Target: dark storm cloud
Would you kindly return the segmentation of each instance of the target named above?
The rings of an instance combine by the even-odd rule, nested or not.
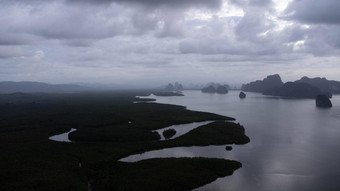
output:
[[[16,33],[7,32],[3,31],[0,30],[0,45],[22,45],[33,44],[41,40],[41,38],[37,36],[28,34]]]
[[[337,25],[330,25],[332,26],[325,25],[321,25],[321,26],[317,25],[313,25],[308,31],[306,34],[307,38],[305,42],[305,51],[313,54],[319,56],[336,55],[338,50],[340,49],[340,27]]]
[[[0,44],[0,61],[1,59],[14,58],[26,56],[31,56],[31,53],[28,53],[23,50],[20,46],[1,46]]]
[[[59,2],[55,1],[52,3],[44,3],[40,5],[26,4],[14,5],[16,4],[7,4],[7,6],[0,6],[0,44],[5,45],[20,45],[35,44],[44,39],[51,40],[55,40],[70,41],[63,43],[74,46],[84,46],[91,45],[93,41],[125,34],[132,34],[134,29],[129,18],[131,13],[127,13],[118,6],[107,8],[103,8],[87,6],[70,6]]]
[[[142,34],[149,31],[155,30],[157,27],[158,20],[159,20],[156,15],[151,13],[141,12],[136,12],[131,18],[132,25],[134,26],[136,30],[135,32],[138,34]]]
[[[303,24],[309,24],[310,26],[304,34],[306,38],[304,44],[304,51],[312,54],[318,56],[325,56],[336,55],[340,48],[340,6],[340,0],[302,0],[298,1],[294,1],[290,3],[285,11],[286,16],[282,18],[293,21],[297,21]]]
[[[268,30],[272,28],[273,28],[273,24],[268,22],[266,22],[266,17],[264,13],[257,10],[258,9],[253,10],[253,9],[249,11],[245,13],[245,14],[238,24],[235,29],[235,33],[236,33],[239,40],[247,40],[253,42],[260,41],[258,40],[263,40],[263,38],[259,38],[258,34],[264,33]]]
[[[133,0],[87,0],[83,1],[77,0],[33,0],[29,1],[19,0],[13,0],[11,1],[0,1],[0,40],[0,44],[5,45],[33,44],[40,40],[45,39],[60,40],[63,44],[73,46],[91,46],[98,40],[110,38],[121,35],[131,36],[132,35],[143,35],[149,33],[156,37],[178,37],[183,36],[185,32],[185,28],[183,20],[184,16],[184,11],[189,8],[203,7],[211,9],[220,8],[222,0],[213,0],[209,1],[201,0],[188,0],[184,1],[178,0],[171,1],[159,0],[147,0],[143,1]],[[102,4],[106,2],[106,6],[94,6],[97,4]],[[125,3],[135,4],[139,6],[130,6]]]
[[[203,8],[216,9],[221,7],[223,0],[0,0],[0,4],[14,4],[12,3],[31,4],[52,3],[52,2],[63,3],[91,4],[94,5],[106,5],[112,3],[132,4],[136,4],[143,5],[149,7],[163,7],[186,8],[194,7],[199,8]],[[259,1],[269,1],[267,0],[255,0],[256,2]]]
[[[295,20],[305,23],[315,23],[336,24],[340,24],[340,1],[338,0],[298,0],[300,1],[295,1],[291,2],[285,11],[285,12],[288,16],[285,17],[286,19]]]
[[[179,44],[179,49],[182,54],[186,54],[193,53],[205,55],[229,55],[248,56],[252,56],[255,60],[255,57],[260,56],[276,56],[280,54],[287,53],[291,52],[291,48],[286,46],[281,45],[280,42],[266,43],[258,43],[258,44],[247,42],[235,42],[229,41],[225,39],[216,39],[214,40],[210,39],[206,39],[199,42],[193,41],[185,41]]]
[[[92,46],[94,44],[95,40],[91,39],[70,39],[63,41],[63,44],[70,46],[77,47],[83,47]]]
[[[251,73],[245,65],[238,70],[238,65],[245,63],[252,67],[271,67],[278,63],[298,63],[289,69],[299,69],[301,63],[306,63],[317,57],[320,59],[314,63],[322,63],[324,57],[331,57],[335,63],[339,60],[340,42],[340,25],[334,24],[338,22],[338,2],[330,0],[303,0],[291,2],[284,15],[291,14],[282,19],[282,11],[284,3],[271,0],[0,0],[0,71],[6,63],[17,63],[21,65],[6,64],[14,70],[22,74],[31,73],[29,68],[36,67],[48,73],[34,74],[39,76],[35,79],[57,79],[61,77],[55,73],[64,73],[62,78],[68,79],[97,79],[99,75],[111,80],[122,80],[141,79],[148,76],[152,73],[161,78],[166,75],[172,76],[176,75],[183,78],[189,73],[197,73],[197,76],[209,75],[220,70],[220,77],[224,79],[226,73],[238,73],[224,66],[233,66],[236,70]],[[13,75],[9,72],[8,79]]]
[[[83,3],[85,2],[93,4],[114,3],[112,2],[121,3],[132,3],[144,5],[150,7],[160,6],[179,7],[185,7],[183,8],[192,7],[204,7],[212,9],[215,9],[220,7],[222,3],[222,0],[67,0],[67,2]]]

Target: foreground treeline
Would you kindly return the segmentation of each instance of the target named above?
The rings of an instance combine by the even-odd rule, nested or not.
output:
[[[156,149],[160,149],[169,147],[220,144],[243,144],[249,142],[249,138],[244,135],[244,127],[230,122],[219,122],[195,130],[184,136],[171,140],[161,141],[158,133],[151,131],[153,130],[176,124],[210,120],[233,120],[231,118],[210,113],[191,111],[179,106],[150,103],[133,103],[137,101],[146,101],[135,97],[150,94],[146,91],[126,91],[124,92],[101,92],[66,94],[29,94],[19,93],[0,95],[0,150],[1,154],[0,163],[0,190],[87,190],[89,185],[95,190],[140,190],[141,186],[154,185],[147,190],[186,190],[201,186],[218,178],[228,175],[241,166],[239,162],[220,159],[189,158],[173,159],[152,159],[134,163],[118,162],[118,159],[134,154]],[[69,143],[56,142],[48,139],[50,136],[65,132],[73,128],[78,129],[69,136],[75,142]],[[175,175],[184,181],[176,182],[171,176]],[[178,187],[172,187],[175,183]]]

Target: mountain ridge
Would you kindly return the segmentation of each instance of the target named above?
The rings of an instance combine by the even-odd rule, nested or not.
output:
[[[0,93],[3,94],[7,94],[19,92],[26,93],[55,93],[62,92],[60,93],[71,92],[77,92],[82,91],[91,90],[91,88],[83,86],[72,84],[51,84],[42,82],[28,81],[17,81],[19,82],[11,81],[1,81],[0,84]]]

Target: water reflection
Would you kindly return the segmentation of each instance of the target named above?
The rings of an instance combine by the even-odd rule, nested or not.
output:
[[[191,110],[210,112],[233,117],[245,127],[247,136],[252,140],[249,144],[234,147],[232,151],[225,151],[223,147],[216,147],[210,146],[205,148],[189,147],[178,150],[167,150],[170,154],[175,152],[184,153],[190,152],[192,156],[209,156],[226,158],[239,161],[243,164],[242,168],[235,171],[234,175],[223,178],[197,189],[201,191],[248,190],[290,190],[294,191],[307,190],[317,191],[322,190],[340,190],[340,184],[338,180],[340,173],[340,127],[340,96],[336,95],[332,97],[333,109],[320,109],[315,107],[315,101],[311,99],[282,99],[275,97],[265,96],[255,93],[247,93],[247,98],[242,100],[238,98],[239,91],[230,91],[227,95],[209,94],[203,94],[198,91],[185,91],[183,97],[157,97],[157,103],[165,103],[185,106]]]

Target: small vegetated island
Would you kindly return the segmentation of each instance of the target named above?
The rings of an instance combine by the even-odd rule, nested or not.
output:
[[[230,89],[229,85],[223,85],[216,83],[208,83],[201,91],[204,93],[212,93],[223,94],[227,94],[229,89]]]
[[[239,98],[243,99],[246,98],[246,94],[245,93],[241,91],[239,94]]]
[[[325,95],[318,95],[316,99],[316,105],[317,107],[328,108],[332,107],[332,104],[329,98]]]
[[[177,82],[173,83],[175,84],[170,83],[163,88],[159,89],[161,90],[155,91],[151,94],[154,94],[156,96],[168,97],[169,96],[184,96],[183,92],[182,94],[183,86],[183,85]]]
[[[184,146],[190,146],[194,145],[201,146],[214,145],[237,144],[246,144],[251,140],[245,134],[244,127],[238,124],[231,122],[217,121],[199,127],[189,132],[188,133],[173,140],[175,143]]]
[[[172,137],[176,134],[176,130],[174,129],[168,129],[163,131],[163,135],[165,139],[168,139]]]
[[[150,159],[133,163],[119,162],[119,159],[135,154],[157,149],[182,146],[241,144],[249,143],[249,139],[244,133],[244,128],[232,122],[223,122],[233,120],[233,118],[205,112],[191,111],[181,106],[151,103],[132,103],[141,100],[135,96],[145,96],[151,93],[146,91],[116,91],[114,92],[99,92],[56,94],[22,93],[0,95],[0,150],[2,154],[0,158],[0,190],[86,190],[90,184],[93,191],[110,190],[190,190],[211,182],[220,177],[231,175],[234,171],[242,166],[240,162],[224,159],[202,158],[178,158]],[[207,125],[199,127],[180,137],[160,142],[160,135],[155,130],[177,124],[196,122],[209,120],[218,121]],[[69,131],[72,127],[78,130],[68,134],[73,143],[56,142],[48,139],[51,136]]]

